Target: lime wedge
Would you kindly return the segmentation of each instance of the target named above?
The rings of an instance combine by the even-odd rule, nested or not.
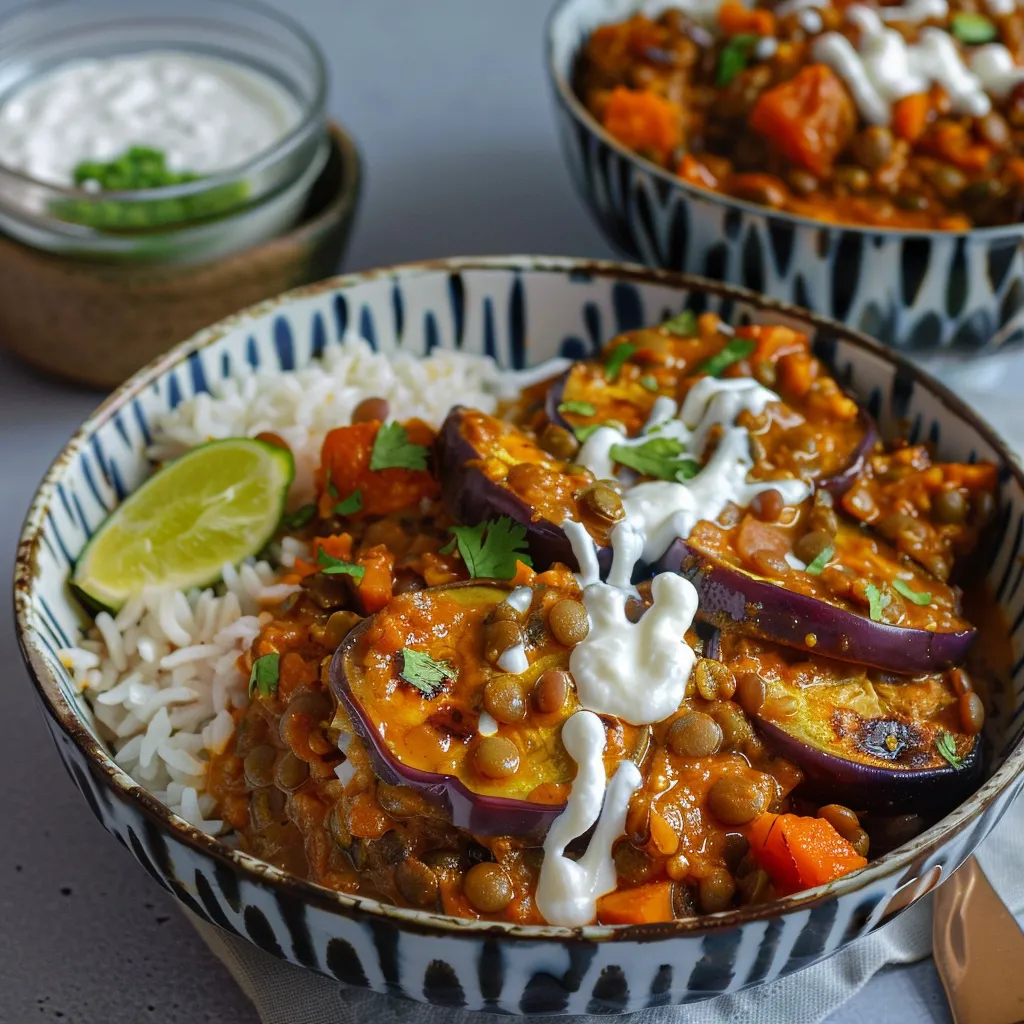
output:
[[[160,469],[113,511],[90,541],[77,562],[71,583],[88,602],[113,611],[146,587],[180,589],[211,584],[221,577],[223,563],[236,564],[259,551],[272,538],[281,517],[294,471],[292,455],[286,450],[252,439],[231,439],[203,444]]]

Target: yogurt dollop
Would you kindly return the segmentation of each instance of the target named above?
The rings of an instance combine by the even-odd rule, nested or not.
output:
[[[140,54],[69,62],[27,83],[0,105],[0,163],[38,180],[61,187],[73,185],[75,168],[84,161],[110,162],[134,146],[144,146],[165,152],[168,169],[208,175],[237,166],[265,151],[297,125],[302,115],[296,100],[272,78],[235,62],[174,51],[154,51]]]

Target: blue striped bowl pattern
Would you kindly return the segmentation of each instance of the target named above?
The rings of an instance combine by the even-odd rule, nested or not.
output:
[[[16,613],[21,644],[52,736],[71,778],[107,830],[128,849],[158,884],[203,918],[246,938],[272,954],[355,985],[440,1005],[519,1014],[623,1013],[655,1005],[699,1000],[777,978],[829,955],[926,891],[970,855],[1020,789],[1024,722],[1024,476],[998,437],[954,397],[897,356],[842,326],[713,282],[618,264],[528,257],[437,261],[343,277],[297,291],[239,314],[172,350],[115,392],[83,426],[48,471],[29,512],[17,560]],[[85,622],[66,585],[73,560],[112,507],[150,472],[144,453],[156,417],[189,396],[252,368],[275,372],[305,365],[355,328],[379,350],[425,353],[437,346],[493,355],[502,366],[519,368],[554,355],[586,356],[614,333],[664,319],[684,309],[716,311],[732,322],[787,322],[811,333],[817,350],[888,429],[906,421],[911,437],[933,440],[945,459],[992,459],[1002,467],[997,546],[987,572],[1013,630],[1013,691],[1002,696],[992,716],[993,769],[978,793],[918,839],[835,884],[771,904],[661,925],[571,929],[468,922],[331,892],[285,874],[198,831],[160,805],[112,762],[55,652],[78,638]]]
[[[651,266],[698,274],[751,288],[839,320],[890,345],[912,351],[951,350],[974,352],[1024,342],[1024,223],[967,232],[902,231],[827,225],[694,187],[627,149],[606,133],[575,96],[571,87],[573,64],[584,41],[597,26],[622,20],[638,10],[670,6],[631,0],[559,0],[548,22],[547,59],[563,150],[574,181],[607,239],[626,256]]]

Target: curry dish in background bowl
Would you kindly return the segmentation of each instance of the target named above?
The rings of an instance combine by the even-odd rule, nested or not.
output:
[[[998,440],[940,387],[843,327],[722,285],[624,266],[525,258],[453,261],[343,278],[292,294],[210,330],[138,376],[100,409],[54,466],[29,517],[18,566],[18,627],[62,756],[99,817],[187,907],[272,952],[350,982],[440,1003],[527,1013],[630,1010],[755,985],[821,958],[920,896],[971,853],[1018,787],[1015,607],[1024,487]],[[582,948],[594,955],[577,969],[554,963]],[[553,950],[538,970],[537,943]]]
[[[1019,339],[1015,315],[1021,307],[1017,250],[1024,207],[1024,16],[1013,3],[929,0],[890,4],[793,0],[748,6],[736,0],[696,5],[563,0],[549,22],[549,55],[567,151],[578,183],[617,245],[651,263],[735,281],[838,317],[892,344],[917,350],[997,347]]]

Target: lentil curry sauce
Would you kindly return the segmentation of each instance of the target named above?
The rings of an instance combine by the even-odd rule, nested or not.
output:
[[[623,518],[632,480],[669,479],[657,459],[599,480],[580,457],[594,426],[619,415],[621,437],[642,440],[656,398],[681,403],[701,379],[771,382],[779,392],[760,412],[741,412],[751,439],[752,475],[766,486],[745,508],[729,503],[690,535],[704,551],[784,592],[841,605],[854,633],[882,626],[937,632],[998,621],[998,608],[974,585],[965,613],[957,574],[993,511],[993,467],[934,463],[926,449],[876,441],[858,408],[810,353],[805,338],[784,327],[731,329],[707,316],[624,335],[561,381],[530,389],[499,419],[469,409],[466,428],[489,488],[532,509],[523,523],[456,523],[443,499],[433,429],[416,420],[402,425],[405,440],[424,453],[380,468],[377,439],[397,427],[381,399],[363,403],[352,424],[334,429],[324,442],[317,503],[305,524],[286,531],[309,546],[286,578],[300,586],[239,661],[255,685],[227,749],[211,761],[207,787],[244,850],[328,888],[460,917],[543,924],[537,900],[545,831],[570,798],[576,769],[560,739],[561,727],[580,707],[572,656],[592,630],[583,580],[562,564],[530,566],[528,528],[545,519],[582,522],[599,546]],[[945,667],[908,677],[813,650],[776,644],[744,628],[715,630],[697,621],[684,637],[697,656],[677,709],[649,726],[603,714],[605,773],[630,760],[641,776],[611,850],[615,887],[598,895],[595,918],[605,925],[664,921],[767,900],[836,879],[924,828],[977,782],[986,695],[1007,670],[993,645]],[[895,793],[912,776],[929,798],[901,805],[871,782],[840,786],[822,767],[822,753],[890,774]],[[652,584],[641,577],[624,606],[628,623],[640,623],[652,607]],[[771,482],[802,481],[811,496],[789,505]],[[707,465],[729,425],[708,434],[696,461]],[[254,665],[269,656],[277,666],[273,686],[259,686]],[[826,485],[850,458],[857,462],[841,496]],[[544,398],[558,384],[557,412]]]

